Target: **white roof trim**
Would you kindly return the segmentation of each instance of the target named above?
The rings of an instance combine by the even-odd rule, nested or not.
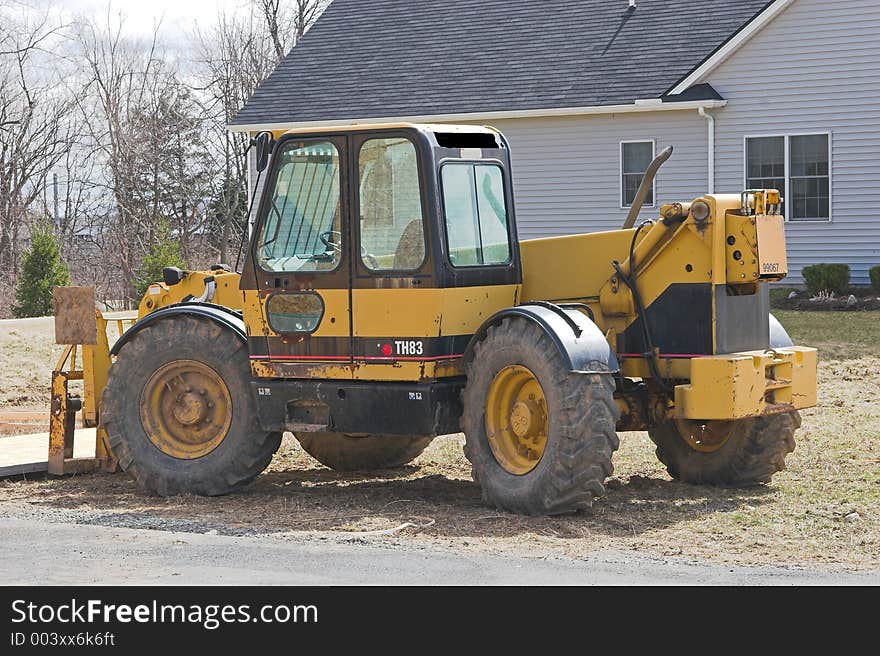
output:
[[[575,116],[590,115],[685,110],[693,110],[703,107],[707,109],[720,108],[727,105],[727,100],[697,100],[681,102],[662,102],[658,99],[636,100],[633,104],[567,108],[560,108],[452,114],[399,117],[365,118],[366,119],[294,122],[239,125],[228,125],[228,130],[235,132],[250,132],[262,130],[283,130],[335,126],[351,124],[360,125],[398,123],[453,123],[459,121],[488,121],[504,119]]]
[[[724,44],[703,63],[673,88],[669,91],[669,95],[678,95],[700,81],[735,52],[760,30],[792,4],[796,0],[777,0],[766,9],[742,30]]]

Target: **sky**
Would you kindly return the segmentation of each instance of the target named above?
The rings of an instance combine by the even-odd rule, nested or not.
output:
[[[125,16],[125,30],[134,36],[146,36],[152,34],[154,24],[161,20],[161,32],[164,42],[171,47],[184,45],[188,34],[196,23],[203,27],[212,25],[219,10],[229,13],[249,10],[248,0],[112,0],[109,4],[114,15],[121,13]],[[108,0],[51,0],[52,7],[71,14],[103,15],[107,12]]]

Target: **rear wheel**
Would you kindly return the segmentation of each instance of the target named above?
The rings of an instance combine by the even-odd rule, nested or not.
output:
[[[362,471],[393,468],[407,464],[419,456],[434,438],[393,435],[367,435],[361,436],[338,433],[303,433],[296,436],[304,450],[322,464],[332,469],[342,471]]]
[[[122,468],[131,475],[143,489],[163,496],[187,493],[206,495],[222,495],[239,489],[263,471],[280,445],[281,434],[260,430],[255,405],[248,384],[251,378],[247,347],[237,335],[210,320],[181,316],[161,320],[137,333],[122,349],[111,369],[101,403],[101,422],[107,432],[110,445]]]
[[[520,319],[506,319],[500,325],[489,328],[486,338],[476,345],[474,358],[468,368],[468,379],[464,394],[463,428],[466,434],[465,454],[472,464],[474,479],[481,485],[484,502],[512,512],[534,515],[571,513],[589,507],[595,498],[605,493],[604,482],[613,472],[612,454],[620,445],[615,430],[619,412],[613,399],[614,381],[610,374],[579,374],[570,372],[553,341],[536,324]]]
[[[713,421],[701,422],[690,420],[669,421],[648,431],[650,436],[657,446],[656,454],[672,477],[687,483],[713,485],[723,487],[746,487],[769,482],[775,473],[785,469],[785,457],[795,449],[794,433],[801,424],[800,415],[796,412],[728,421]]]

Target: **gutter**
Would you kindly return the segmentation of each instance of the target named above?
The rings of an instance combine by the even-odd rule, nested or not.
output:
[[[706,112],[706,106],[704,105],[698,108],[699,115],[707,120],[708,128],[708,194],[713,195],[715,192],[715,119],[713,115]]]
[[[435,123],[480,122],[507,119],[540,118],[619,114],[665,111],[693,110],[722,108],[727,105],[727,100],[699,100],[680,102],[663,102],[660,98],[635,100],[632,104],[583,107],[469,113],[353,119],[342,119],[318,121],[263,123],[240,125],[226,125],[231,132],[253,132],[261,130],[278,131],[307,128],[318,128],[345,125],[365,125],[399,123]]]

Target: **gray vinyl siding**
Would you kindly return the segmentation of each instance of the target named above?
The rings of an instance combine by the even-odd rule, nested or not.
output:
[[[730,104],[717,111],[716,185],[718,191],[738,191],[744,184],[744,136],[830,132],[832,149],[831,168],[831,222],[815,223],[789,221],[786,225],[791,274],[788,281],[800,282],[800,267],[819,262],[837,262],[851,265],[854,284],[868,284],[868,268],[880,264],[880,163],[880,4],[874,0],[797,0],[703,81],[711,83]]]
[[[655,218],[663,203],[692,199],[705,193],[707,186],[707,122],[693,110],[670,111],[579,117],[494,120],[493,125],[506,135],[511,145],[518,227],[521,239],[619,229],[629,210],[620,207],[620,141],[654,141],[657,154],[668,145],[676,147],[673,156],[659,172],[655,186],[656,206],[643,209],[640,219]]]

